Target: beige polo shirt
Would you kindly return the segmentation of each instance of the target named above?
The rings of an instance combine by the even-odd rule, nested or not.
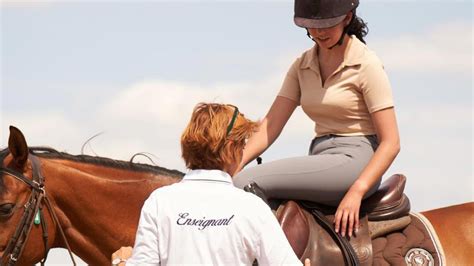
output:
[[[320,72],[316,45],[302,54],[293,64],[287,74],[282,87],[278,95],[288,98],[297,102],[308,116],[315,122],[316,137],[331,134],[346,136],[369,135],[377,133],[372,123],[370,113],[394,106],[390,83],[379,58],[360,41],[355,36],[351,36],[341,65],[326,80],[323,87]]]

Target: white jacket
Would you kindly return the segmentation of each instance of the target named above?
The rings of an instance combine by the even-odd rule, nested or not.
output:
[[[126,265],[251,265],[255,258],[262,265],[302,265],[293,251],[275,217],[268,206],[258,197],[233,186],[231,177],[225,172],[218,170],[191,170],[179,183],[157,189],[147,199],[142,209],[134,247],[132,257],[127,261]]]

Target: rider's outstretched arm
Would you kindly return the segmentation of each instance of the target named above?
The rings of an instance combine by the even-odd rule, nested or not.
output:
[[[276,139],[280,134],[285,125],[298,105],[294,100],[281,96],[277,96],[266,116],[261,121],[257,132],[249,139],[243,152],[243,156],[237,172],[241,170],[247,164],[263,153]]]

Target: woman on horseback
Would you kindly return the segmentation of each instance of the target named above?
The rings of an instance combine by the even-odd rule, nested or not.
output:
[[[262,164],[242,171],[234,177],[234,184],[242,188],[253,182],[263,189],[269,198],[309,200],[332,206],[337,206],[334,222],[336,232],[351,236],[353,231],[357,231],[361,201],[375,192],[380,184],[382,175],[388,169],[400,150],[399,137],[390,84],[380,59],[365,44],[364,37],[367,33],[366,24],[355,14],[359,0],[295,0],[295,9],[294,22],[298,26],[306,29],[308,37],[315,42],[314,46],[297,58],[290,68],[283,83],[282,87],[267,114],[262,121],[257,132],[249,139],[243,154],[239,170],[266,150],[277,138],[297,106],[301,105],[302,109],[315,124],[315,137],[309,146],[309,156],[289,158]]]
[[[182,156],[187,166],[191,171],[184,176],[181,182],[155,190],[146,201],[142,209],[132,257],[127,261],[126,265],[204,264],[209,265],[251,265],[255,259],[262,265],[301,265],[271,210],[261,199],[254,195],[243,191],[233,186],[231,177],[235,172],[241,160],[243,150],[247,139],[255,131],[257,124],[245,118],[234,106],[218,104],[199,104],[194,110],[190,122],[181,137]],[[118,264],[123,261],[121,255],[126,254],[127,249],[123,248],[112,255],[113,263]]]

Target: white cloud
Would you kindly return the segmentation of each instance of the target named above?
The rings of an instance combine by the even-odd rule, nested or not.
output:
[[[461,21],[457,22],[452,22],[439,25],[426,32],[419,34],[406,34],[389,39],[380,39],[372,41],[370,45],[378,54],[382,59],[387,69],[394,70],[417,72],[438,71],[440,72],[472,74],[472,23],[467,21]]]
[[[104,136],[100,136],[95,142],[101,141],[101,147],[93,149],[99,154],[120,154],[124,160],[130,157],[130,150],[151,152],[159,158],[158,163],[167,167],[184,169],[180,156],[179,138],[189,119],[194,106],[199,102],[212,102],[231,103],[237,105],[242,112],[249,118],[256,120],[264,116],[275,96],[277,91],[276,86],[279,82],[279,77],[253,83],[218,83],[205,87],[180,82],[156,80],[151,80],[139,82],[121,90],[118,94],[112,97],[98,112],[98,127],[107,132],[107,140],[103,140]],[[124,151],[128,151],[126,158]]]
[[[2,133],[2,145],[6,146],[8,135],[7,129],[10,124],[17,126],[24,133],[29,145],[48,145],[62,151],[78,154],[82,146],[88,138],[98,133],[104,132],[90,141],[85,148],[85,153],[127,160],[136,152],[151,152],[158,158],[156,162],[165,167],[184,169],[180,154],[179,138],[190,117],[193,107],[199,102],[210,102],[214,101],[237,104],[245,114],[254,119],[262,116],[274,98],[275,90],[269,89],[268,82],[255,83],[229,84],[222,83],[206,87],[171,81],[154,80],[138,82],[127,87],[118,89],[119,93],[113,96],[101,107],[96,112],[96,116],[87,118],[69,117],[65,113],[48,111],[39,111],[34,113],[10,112],[2,112]]]
[[[69,118],[65,114],[47,112],[31,114],[13,113],[5,113],[2,121],[17,125],[24,133],[29,143],[36,145],[47,145],[76,154],[80,153],[81,147],[89,137],[101,132],[103,133],[91,140],[85,148],[85,153],[127,160],[136,152],[148,152],[153,154],[157,157],[155,161],[162,166],[184,170],[184,166],[180,156],[179,138],[189,119],[193,108],[199,102],[218,102],[235,104],[249,119],[258,120],[264,116],[278,92],[284,71],[255,82],[229,83],[218,82],[209,86],[203,86],[175,81],[155,80],[140,81],[124,88],[117,88],[118,93],[110,97],[96,112],[96,116],[88,118]],[[278,141],[284,143],[292,139],[311,138],[313,124],[298,110]],[[288,151],[295,153],[298,147],[293,147]],[[7,135],[1,139],[6,142]],[[5,123],[2,128],[8,128]],[[142,157],[141,161],[148,162]],[[274,155],[268,158],[275,159]]]

